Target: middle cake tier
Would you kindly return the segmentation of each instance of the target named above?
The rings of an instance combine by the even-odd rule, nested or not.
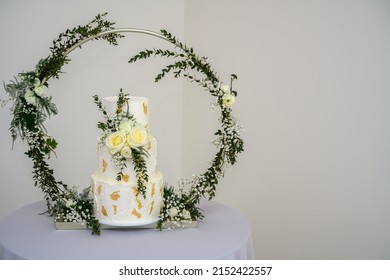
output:
[[[115,180],[120,170],[115,164],[115,162],[108,148],[104,145],[98,144],[98,149],[97,153],[98,161],[98,171],[97,171],[99,175],[109,179]],[[149,144],[145,148],[145,149],[149,156],[145,157],[146,168],[148,176],[155,173],[156,169],[157,161],[157,142],[155,138],[151,137]],[[128,183],[132,183],[137,181],[135,168],[132,161],[128,160],[125,166],[122,171],[122,181]]]

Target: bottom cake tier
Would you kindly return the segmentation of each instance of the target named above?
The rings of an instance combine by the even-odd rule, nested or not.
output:
[[[91,188],[93,195],[95,215],[101,224],[113,226],[134,226],[150,224],[158,221],[163,201],[163,175],[157,171],[149,177],[149,181],[146,186],[146,198],[137,192],[137,183],[126,183],[113,180],[108,180],[96,173],[92,175]]]

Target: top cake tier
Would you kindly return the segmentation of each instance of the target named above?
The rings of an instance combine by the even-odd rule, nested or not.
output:
[[[126,112],[126,110],[129,110],[130,114],[132,114],[140,125],[147,126],[148,126],[148,99],[144,97],[137,97],[132,96],[128,97],[128,102],[126,102],[121,110]],[[114,97],[108,97],[104,98],[103,102],[106,110],[111,115],[116,113],[118,97],[116,96],[112,96]]]

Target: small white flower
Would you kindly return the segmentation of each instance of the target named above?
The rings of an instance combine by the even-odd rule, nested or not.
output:
[[[131,158],[132,153],[131,148],[127,145],[125,145],[121,150],[120,152],[122,156],[126,158],[126,159]]]
[[[37,100],[36,96],[34,92],[30,90],[26,91],[26,92],[24,96],[25,99],[28,104],[36,105]]]
[[[224,106],[229,108],[233,106],[235,103],[235,99],[234,95],[233,95],[229,93],[225,94],[224,95],[222,98],[222,101]]]
[[[222,92],[226,94],[229,93],[230,93],[230,89],[229,85],[225,84],[226,85],[222,85],[221,88]]]

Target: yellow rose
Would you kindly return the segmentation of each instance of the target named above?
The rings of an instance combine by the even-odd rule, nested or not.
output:
[[[114,154],[118,152],[122,149],[126,142],[126,135],[122,132],[120,130],[109,135],[106,139],[106,145],[108,148],[111,154]]]
[[[222,101],[224,106],[229,108],[233,106],[235,103],[235,99],[234,95],[233,95],[229,93],[228,94],[224,94],[222,98]]]
[[[130,132],[127,136],[127,142],[129,146],[135,148],[139,147],[144,146],[148,143],[149,137],[148,131],[147,131],[145,127],[139,125],[134,127],[133,127]]]

